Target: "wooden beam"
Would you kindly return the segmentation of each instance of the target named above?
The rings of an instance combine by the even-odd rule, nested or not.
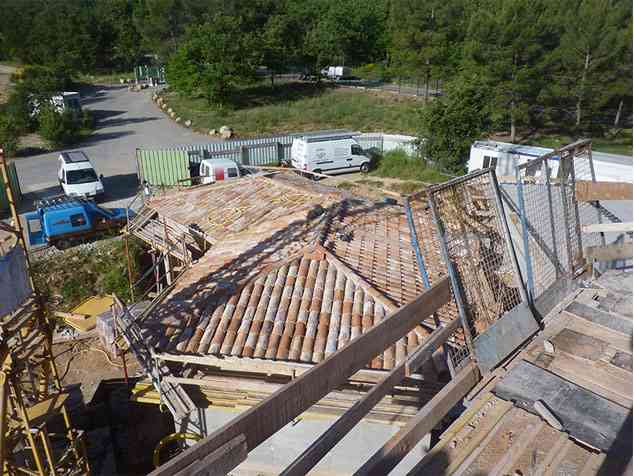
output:
[[[226,476],[230,471],[241,463],[246,460],[248,454],[245,436],[241,434],[226,443],[205,457],[186,468],[176,473],[176,476],[191,476],[195,475],[202,476]]]
[[[228,372],[242,372],[251,374],[268,375],[283,375],[295,378],[312,369],[316,364],[286,361],[270,361],[254,358],[225,356],[227,357],[219,357],[212,355],[193,355],[161,353],[157,353],[153,356],[159,360],[208,367]],[[347,380],[368,383],[376,383],[381,381],[386,374],[384,370],[361,369]],[[196,379],[201,381],[200,385],[204,385],[204,380]]]
[[[578,201],[618,200],[632,200],[632,183],[624,182],[604,182],[578,181],[575,184],[575,193]]]
[[[354,476],[388,474],[409,452],[420,440],[436,426],[452,407],[462,399],[478,382],[478,371],[474,362],[470,362],[435,396],[431,399],[407,425],[400,430],[381,448],[356,472]]]
[[[631,259],[633,256],[633,246],[631,240],[631,242],[617,243],[604,246],[589,246],[584,249],[584,256],[589,259],[593,259],[599,261],[607,261]]]
[[[353,427],[379,403],[381,399],[393,389],[405,376],[419,368],[424,363],[431,358],[435,350],[443,344],[459,326],[459,319],[455,319],[446,326],[436,329],[416,351],[390,371],[381,382],[374,386],[362,399],[357,401],[325,432],[280,474],[284,476],[302,476],[308,473],[341,439],[351,431]]]
[[[354,340],[296,379],[283,387],[258,405],[244,412],[187,450],[150,473],[151,476],[161,476],[174,475],[197,460],[214,451],[238,435],[245,434],[247,441],[247,451],[252,450],[331,391],[346,382],[347,378],[362,368],[374,357],[412,330],[419,322],[436,311],[450,300],[449,278],[444,278],[410,304],[406,305]]]
[[[582,233],[603,233],[612,232],[616,233],[623,232],[631,232],[634,230],[632,221],[628,223],[601,223],[585,225],[582,226]]]

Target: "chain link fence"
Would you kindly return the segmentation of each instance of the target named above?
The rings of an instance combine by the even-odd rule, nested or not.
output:
[[[441,243],[454,288],[461,290],[456,297],[463,321],[467,328],[467,342],[482,334],[503,315],[522,303],[522,290],[517,267],[500,203],[494,172],[490,168],[429,188],[429,198],[441,239]]]
[[[605,244],[605,236],[599,233],[581,234],[581,227],[587,224],[618,221],[617,217],[608,212],[597,202],[579,202],[576,198],[576,183],[583,181],[596,181],[592,157],[591,140],[581,140],[518,166],[515,181],[503,183],[501,187],[515,247],[528,290],[533,300],[537,300],[561,278],[573,279],[583,271],[585,264],[583,249],[588,246]]]

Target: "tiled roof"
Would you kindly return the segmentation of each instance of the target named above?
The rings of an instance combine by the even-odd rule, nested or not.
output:
[[[203,185],[175,191],[152,197],[147,205],[159,212],[161,216],[187,226],[193,226],[204,233],[210,241],[224,240],[228,236],[236,235],[245,232],[253,233],[261,226],[273,221],[299,213],[305,214],[312,209],[324,208],[341,196],[335,192],[320,193],[311,187],[300,188],[289,181],[261,176],[247,177],[238,180],[210,185]]]
[[[375,287],[396,303],[401,305],[411,301],[422,292],[424,288],[418,268],[404,209],[402,205],[391,205],[379,202],[369,205],[363,202],[356,204],[349,200],[341,209],[332,222],[324,242],[324,246]]]
[[[395,307],[342,263],[320,246],[314,251],[305,253],[257,276],[236,293],[214,295],[203,313],[186,317],[186,322],[176,319],[145,323],[154,328],[154,342],[160,350],[171,352],[222,355],[317,363],[386,317]],[[419,327],[371,362],[371,368],[390,368],[418,346],[429,333],[427,329]]]
[[[314,183],[293,175],[290,179],[251,178],[221,185],[198,187],[153,200],[151,205],[162,215],[186,225],[194,224],[208,233],[212,244],[209,250],[180,277],[170,294],[142,325],[157,352],[262,358],[275,360],[317,363],[399,307],[411,301],[424,290],[404,207],[399,204],[345,198],[330,189],[316,190]],[[435,225],[422,197],[412,197],[413,214],[419,245],[431,284],[447,274],[440,255]],[[435,320],[448,321],[458,316],[455,304],[451,302],[369,364],[374,369],[389,369],[416,348],[436,325]]]

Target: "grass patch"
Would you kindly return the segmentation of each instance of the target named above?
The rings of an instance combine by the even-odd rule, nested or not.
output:
[[[44,300],[54,310],[68,311],[82,301],[94,295],[116,294],[127,303],[130,299],[127,264],[124,240],[105,240],[100,242],[96,242],[89,246],[82,246],[70,249],[63,253],[63,257],[57,253],[49,257],[38,260],[33,263],[33,275],[36,285]],[[143,249],[140,243],[132,239],[129,244],[134,280],[140,276],[141,264]]]
[[[616,133],[608,134],[604,136],[592,137],[592,147],[594,151],[631,156],[633,151],[632,144],[632,129],[621,129]],[[553,134],[539,133],[528,138],[529,143],[551,148],[557,148],[568,144],[575,141],[577,138],[564,134]]]
[[[390,190],[404,194],[411,194],[422,190],[425,188],[426,184],[422,182],[414,181],[403,181],[405,182],[393,183],[389,184],[389,188]]]
[[[129,79],[134,80],[135,76],[134,71],[127,72],[102,73],[92,74],[84,74],[80,75],[77,79],[80,83],[97,84],[119,84],[121,79]]]
[[[342,181],[335,186],[338,188],[344,190],[351,190],[357,187],[357,184],[347,181]]]
[[[413,181],[425,183],[432,183],[445,182],[447,178],[434,168],[427,166],[419,159],[409,157],[403,150],[395,150],[386,153],[378,159],[375,169],[369,175],[380,177],[396,178],[408,181]]]
[[[362,179],[357,181],[358,184],[364,185],[369,187],[378,188],[384,188],[384,184],[385,185],[383,181],[368,179]]]
[[[366,92],[350,89],[336,88],[323,84],[289,82],[278,84],[272,87],[263,84],[240,90],[232,102],[234,107],[220,108],[211,106],[203,99],[185,97],[173,92],[165,95],[168,104],[183,120],[190,119],[197,128],[217,129],[224,125],[232,127],[237,135],[242,137],[264,134],[307,131],[323,129],[346,128],[363,131],[378,131],[412,133],[416,131],[420,103],[409,100],[400,101],[396,98],[384,98]]]

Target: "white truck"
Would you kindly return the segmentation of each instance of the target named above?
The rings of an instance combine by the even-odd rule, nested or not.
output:
[[[237,179],[241,177],[239,166],[234,161],[227,159],[205,159],[200,162],[199,177],[200,175],[200,183],[205,184],[209,184],[217,182]]]
[[[343,66],[327,66],[321,70],[321,75],[329,79],[333,80],[344,79],[352,76],[352,72],[351,68]]]
[[[83,151],[73,151],[69,152],[63,152],[59,155],[58,162],[58,181],[65,195],[69,197],[80,197],[93,199],[97,201],[104,197],[103,175],[97,176],[96,171],[86,155]]]
[[[294,139],[291,148],[291,165],[298,170],[309,172],[335,174],[355,171],[368,172],[370,167],[370,158],[366,154],[361,146],[355,138],[359,134],[342,132],[344,133],[332,133],[320,135],[308,135]],[[319,179],[314,174],[312,178]]]

